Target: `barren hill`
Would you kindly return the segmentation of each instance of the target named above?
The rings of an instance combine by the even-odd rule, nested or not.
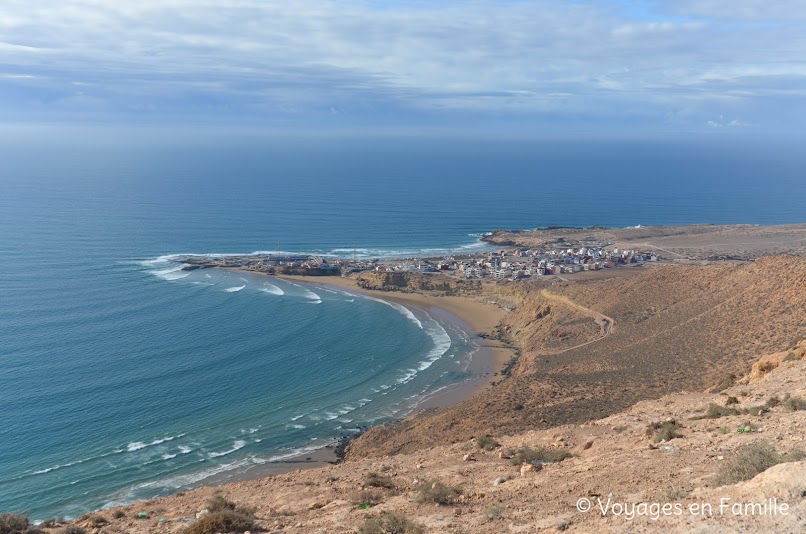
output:
[[[350,445],[351,458],[415,451],[426,446],[462,441],[483,433],[501,434],[587,421],[624,410],[638,400],[651,399],[682,390],[701,391],[748,371],[757,355],[777,351],[806,336],[806,259],[792,256],[764,257],[752,263],[657,267],[630,278],[556,284],[547,289],[527,283],[502,289],[510,301],[517,292],[520,304],[504,319],[501,331],[525,349],[512,374],[494,387],[452,407],[374,428]],[[613,321],[612,325],[603,324],[603,317]]]

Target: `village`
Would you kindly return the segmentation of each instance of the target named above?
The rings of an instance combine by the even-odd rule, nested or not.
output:
[[[381,261],[372,268],[377,271],[432,272],[440,272],[467,279],[476,279],[487,278],[497,282],[518,280],[532,277],[578,273],[648,262],[658,262],[659,258],[656,253],[627,250],[581,247],[558,250],[535,250],[520,248],[502,249],[469,256],[403,261]]]
[[[651,251],[622,250],[604,245],[545,249],[528,249],[520,247],[491,250],[465,255],[449,255],[441,257],[394,259],[375,259],[341,258],[319,256],[279,254],[210,257],[202,256],[182,258],[187,270],[209,267],[235,268],[273,274],[295,274],[319,276],[336,276],[368,271],[381,272],[436,273],[467,279],[486,279],[497,282],[513,281],[535,277],[572,274],[661,261],[657,254]]]

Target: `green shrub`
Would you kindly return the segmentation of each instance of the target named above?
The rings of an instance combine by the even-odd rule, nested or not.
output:
[[[454,502],[458,496],[462,494],[463,490],[460,486],[452,486],[446,485],[439,481],[425,481],[418,488],[419,491],[418,502],[431,502],[444,505],[450,504]]]
[[[182,534],[211,534],[235,532],[239,533],[257,529],[254,513],[251,509],[239,507],[233,502],[228,500],[220,493],[216,493],[207,501],[207,513],[182,530]]]
[[[746,445],[738,449],[733,459],[725,464],[719,471],[712,481],[717,486],[732,484],[751,479],[760,473],[780,463],[799,460],[806,456],[804,452],[796,449],[785,454],[778,453],[772,445],[765,441],[759,441]]]
[[[763,405],[758,406],[754,406],[741,410],[741,413],[755,416],[759,416],[767,412],[768,408]]]
[[[771,397],[766,401],[764,406],[768,409],[774,408],[775,407],[781,404],[781,400],[776,396],[772,396],[774,397]]]
[[[734,396],[728,396],[725,402],[725,406],[729,406],[737,404],[739,404],[739,400]]]
[[[506,517],[506,509],[501,505],[493,505],[488,507],[484,511],[484,517],[489,521],[495,521],[502,518]]]
[[[207,501],[207,505],[206,507],[210,513],[222,511],[232,511],[236,510],[236,504],[233,502],[228,500],[221,493],[216,493]]]
[[[715,419],[727,416],[739,415],[739,411],[735,409],[727,407],[720,406],[714,403],[710,403],[707,408],[704,414],[699,416],[694,417],[691,419]]]
[[[353,503],[363,509],[378,505],[384,500],[385,495],[381,491],[366,489],[358,493],[353,499]]]
[[[783,402],[783,404],[788,410],[793,411],[806,410],[806,400],[801,397],[789,396],[788,393]]]
[[[4,513],[6,514],[0,514],[0,534],[21,534],[27,532],[30,526],[28,515],[18,514]]]
[[[196,520],[183,530],[181,534],[208,534],[229,533],[234,532],[241,533],[258,529],[253,515],[235,510],[228,509],[209,513]]]
[[[800,359],[794,352],[789,352],[785,358],[782,360],[785,362],[792,361],[796,361]]]
[[[359,528],[359,534],[420,534],[424,532],[423,526],[413,522],[402,514],[386,513],[379,517],[367,519]]]
[[[499,442],[492,437],[488,435],[484,435],[476,439],[476,446],[482,450],[491,451],[501,446]]]
[[[32,525],[29,520],[27,514],[20,514],[6,513],[4,514],[0,514],[0,534],[44,534],[44,531]]]
[[[93,514],[86,519],[86,522],[90,523],[93,528],[99,528],[109,523],[102,515],[98,514]]]
[[[368,487],[373,487],[389,489],[394,489],[395,485],[390,477],[380,475],[374,472],[371,472],[366,475],[364,482],[364,485]]]
[[[688,492],[680,488],[676,488],[674,485],[670,485],[665,492],[665,496],[667,501],[677,501],[685,498],[688,496]]]
[[[572,454],[564,450],[550,449],[541,447],[533,448],[526,446],[514,451],[511,461],[512,465],[520,465],[523,463],[537,464],[535,463],[558,463],[572,456]]]
[[[748,420],[748,421],[744,422],[739,428],[751,432],[755,432],[759,429],[758,425],[755,424]]]
[[[662,441],[668,441],[672,439],[683,437],[678,431],[681,427],[677,424],[675,420],[668,420],[664,422],[654,422],[648,425],[646,429],[646,433],[647,437],[651,437],[653,443],[658,443]]]

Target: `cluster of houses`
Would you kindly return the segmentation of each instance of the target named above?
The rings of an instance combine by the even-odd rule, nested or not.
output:
[[[606,249],[600,246],[592,247],[581,246],[577,248],[542,250],[532,250],[520,248],[494,251],[471,256],[457,258],[451,257],[439,260],[431,259],[385,260],[372,259],[352,260],[303,255],[275,254],[212,258],[206,257],[187,259],[187,263],[208,266],[236,267],[254,271],[302,273],[322,275],[364,271],[426,273],[440,272],[468,279],[488,278],[496,281],[515,280],[538,276],[569,274],[611,268],[621,265],[648,262],[657,262],[659,258],[654,252],[641,252],[634,250]]]
[[[373,270],[380,271],[411,272],[447,272],[467,279],[490,278],[497,281],[521,279],[536,276],[567,274],[610,268],[627,264],[658,261],[658,256],[653,252],[644,253],[633,250],[605,249],[601,247],[582,247],[548,251],[520,249],[494,251],[482,256],[459,259],[449,258],[438,261],[409,261],[375,265]]]
[[[593,248],[581,247],[577,249],[551,250],[547,251],[539,250],[516,249],[510,251],[502,250],[490,253],[487,258],[470,260],[457,263],[457,271],[466,278],[490,277],[496,280],[515,280],[535,276],[567,274],[610,268],[627,264],[658,261],[658,256],[654,253],[640,253],[634,250],[620,250],[616,248],[608,251],[600,247]]]
[[[327,271],[331,270],[337,274],[341,271],[342,262],[325,259],[319,256],[284,254],[268,254],[264,256],[256,256],[252,255],[242,256],[225,256],[218,258],[190,258],[185,261],[191,264],[196,263],[203,263],[223,267],[233,267],[256,271],[264,271],[272,268],[295,269]]]

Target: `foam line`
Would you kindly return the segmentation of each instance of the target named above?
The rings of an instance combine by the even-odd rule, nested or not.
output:
[[[263,292],[278,296],[283,296],[285,293],[281,288],[273,284],[266,282],[262,290]]]
[[[240,286],[227,288],[224,290],[227,292],[233,293],[234,292],[238,292],[242,290],[247,286],[245,285]]]
[[[219,457],[228,455],[242,448],[246,445],[246,441],[240,440],[236,440],[232,446],[233,448],[226,451],[209,453],[208,456],[211,458]]]
[[[391,302],[373,297],[366,297],[367,299],[379,302],[391,307],[403,315],[411,322],[417,326],[421,329],[423,329],[423,326],[421,322],[409,309],[404,306],[397,303]]]

